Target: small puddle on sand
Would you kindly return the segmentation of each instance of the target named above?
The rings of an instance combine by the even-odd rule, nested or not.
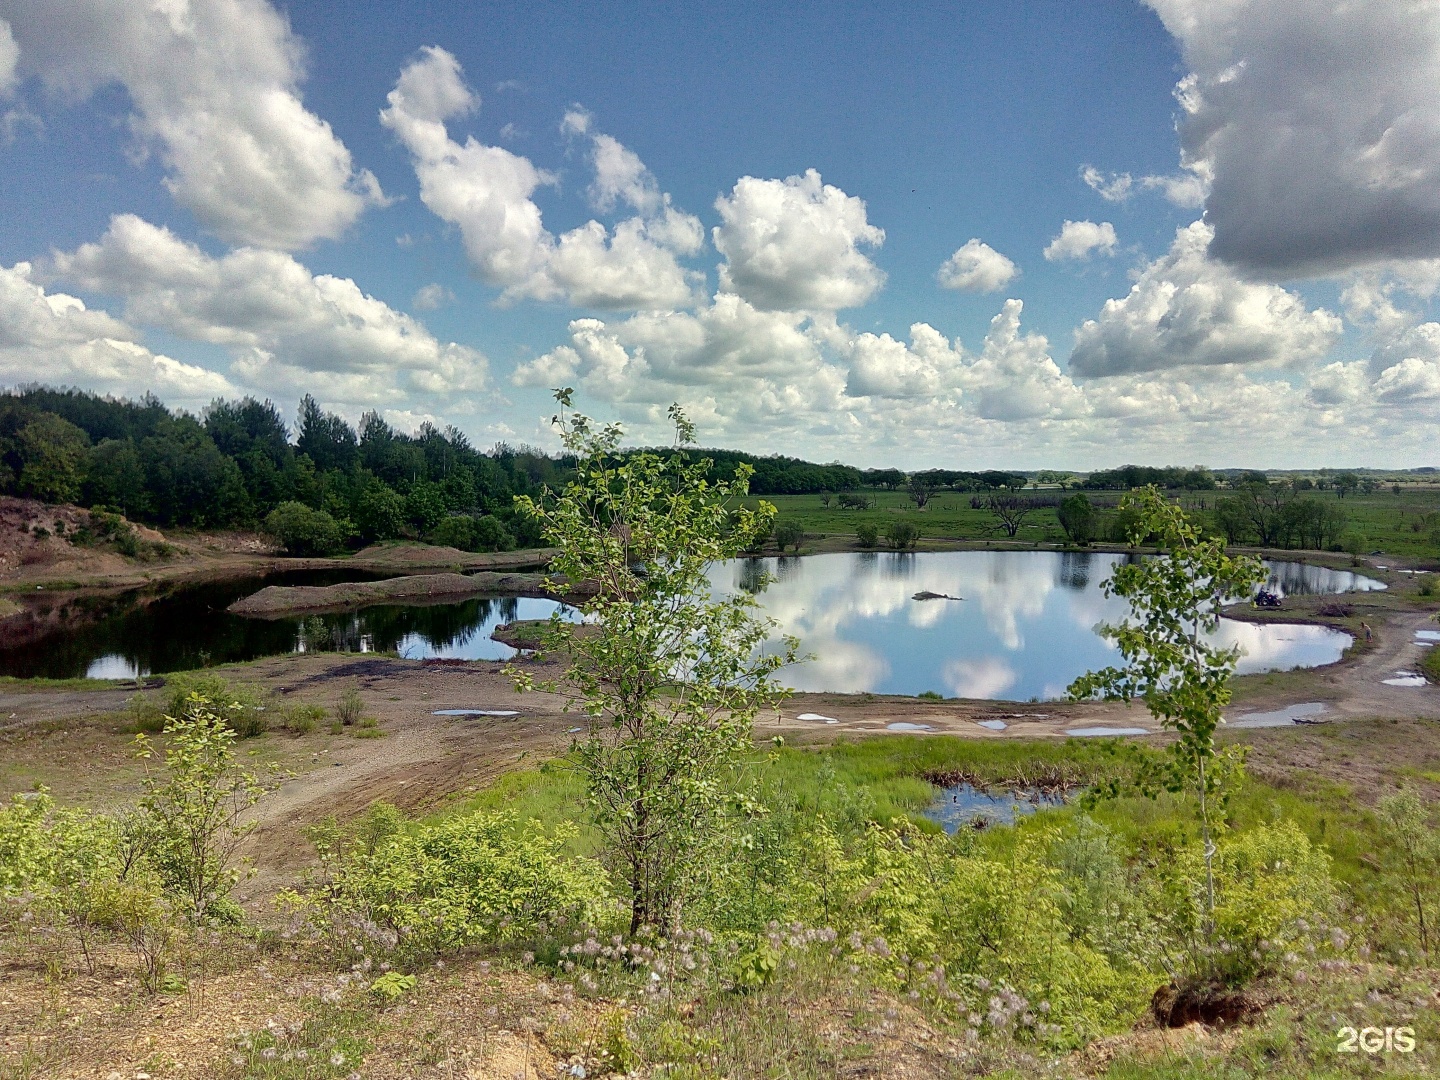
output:
[[[1422,642],[1431,643],[1440,642],[1440,631],[1434,630],[1423,629],[1415,631],[1414,635],[1417,641]]]
[[[941,826],[947,834],[954,834],[962,827],[982,827],[993,824],[1013,824],[1017,817],[1033,813],[1038,809],[1064,806],[1066,799],[1065,793],[1030,789],[992,793],[967,783],[943,788],[924,815]]]
[[[1066,730],[1065,735],[1079,737],[1110,737],[1151,734],[1148,729],[1134,727],[1112,727],[1099,726],[1072,729]]]
[[[935,729],[930,725],[907,722],[893,722],[886,725],[886,730],[897,732],[930,732]]]
[[[828,724],[837,724],[841,721],[835,718],[812,712],[805,712],[797,715],[796,719],[801,721],[822,722]]]
[[[1402,687],[1420,687],[1428,684],[1426,677],[1410,671],[1396,671],[1393,677],[1382,680],[1383,685]]]
[[[978,726],[994,731],[1003,731],[1007,729],[1009,725],[1002,720],[994,719],[976,722]]]
[[[1278,710],[1247,713],[1238,716],[1232,720],[1227,720],[1227,726],[1237,728],[1257,728],[1286,727],[1296,723],[1301,723],[1323,714],[1329,709],[1326,704],[1318,702],[1311,702],[1287,706]]]

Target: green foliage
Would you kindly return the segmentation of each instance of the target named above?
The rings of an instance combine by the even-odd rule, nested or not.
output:
[[[243,817],[264,792],[257,777],[237,766],[233,746],[236,733],[205,697],[193,693],[178,716],[169,718],[164,731],[164,775],[146,774],[140,803],[140,844],[167,889],[181,900],[186,918],[199,924],[215,918],[231,922],[237,913],[229,894],[240,873],[232,864],[236,850],[255,825]],[[137,755],[148,762],[156,751],[146,734],[136,735]]]
[[[326,718],[327,712],[322,706],[306,703],[295,703],[286,708],[283,714],[282,722],[285,729],[294,735],[304,735],[312,733]]]
[[[585,635],[574,635],[557,613],[547,634],[547,648],[562,650],[567,662],[563,680],[537,684],[530,668],[508,668],[518,689],[566,689],[587,719],[587,728],[570,757],[586,778],[592,813],[606,843],[605,856],[631,896],[631,930],[674,924],[696,856],[716,828],[750,746],[750,726],[760,709],[777,703],[783,695],[770,676],[795,655],[796,643],[788,640],[779,653],[758,651],[771,627],[753,617],[754,599],[748,592],[713,600],[706,571],[717,561],[735,557],[775,516],[767,503],[754,510],[732,503],[747,492],[748,468],[737,469],[735,481],[709,481],[710,462],[691,462],[684,453],[618,455],[621,430],[613,424],[596,432],[582,415],[556,419],[566,447],[578,459],[575,480],[543,500],[519,499],[520,509],[539,523],[547,541],[561,549],[551,568],[569,582],[594,582],[597,591],[580,605],[590,624]],[[676,406],[670,409],[680,447],[693,441],[693,429]],[[570,391],[559,391],[556,398],[566,408]]]
[[[369,988],[370,992],[392,1004],[414,989],[417,981],[415,976],[391,970],[382,974],[372,982]]]
[[[1238,647],[1220,648],[1208,639],[1218,626],[1224,604],[1247,595],[1266,579],[1264,567],[1254,558],[1228,556],[1223,539],[1204,537],[1179,509],[1152,487],[1128,497],[1121,506],[1137,515],[1129,536],[1137,545],[1149,534],[1159,535],[1166,551],[1159,557],[1118,565],[1102,587],[1107,595],[1126,599],[1132,612],[1120,624],[1101,624],[1098,631],[1116,644],[1126,665],[1088,673],[1072,682],[1069,693],[1078,700],[1097,697],[1128,702],[1140,697],[1154,717],[1178,734],[1169,763],[1159,778],[1168,791],[1191,790],[1197,795],[1204,836],[1208,911],[1215,912],[1212,827],[1222,811],[1228,782],[1239,773],[1239,756],[1217,753],[1214,735],[1230,697],[1230,681],[1240,654]]]
[[[798,552],[806,537],[804,530],[799,524],[789,520],[783,520],[776,523],[773,530],[773,535],[778,548],[782,552],[791,547]]]
[[[1423,962],[1440,953],[1440,879],[1440,828],[1430,822],[1429,810],[1415,788],[1406,788],[1381,800],[1377,811],[1392,840],[1385,870],[1397,893],[1404,897],[1406,914],[1412,916],[1418,954]]]
[[[892,547],[898,550],[906,550],[914,547],[920,536],[920,528],[909,521],[896,521],[890,525],[886,531],[887,538]]]
[[[1060,524],[1072,544],[1087,545],[1094,537],[1097,524],[1097,516],[1090,500],[1083,494],[1077,493],[1062,500],[1057,513]]]
[[[355,524],[362,538],[367,542],[391,539],[399,536],[405,524],[404,499],[397,493],[377,480],[366,486],[355,505],[354,516]]]
[[[547,834],[534,823],[520,827],[510,815],[478,812],[452,817],[436,824],[404,827],[391,809],[346,838],[334,826],[311,833],[321,851],[324,879],[313,892],[286,894],[285,901],[343,952],[356,946],[404,957],[420,957],[477,945],[530,941],[542,926],[563,918],[593,921],[614,909],[605,873],[594,860],[563,857],[563,849],[575,827],[561,827]]]
[[[857,542],[860,547],[868,549],[874,548],[878,544],[879,534],[878,528],[874,523],[862,522],[856,526],[855,533]]]
[[[57,503],[70,503],[79,495],[84,475],[84,467],[90,440],[84,431],[60,417],[50,413],[41,413],[17,432],[15,441],[21,465],[17,484],[21,493],[46,502]]]
[[[263,700],[259,693],[249,686],[229,682],[223,676],[210,672],[180,672],[167,676],[162,698],[165,717],[185,718],[198,709],[214,714],[239,737],[246,738],[263,733],[267,727]]]
[[[322,510],[315,510],[297,501],[289,501],[281,504],[269,513],[264,522],[265,531],[284,547],[287,554],[298,556],[321,556],[333,554],[342,547],[344,539],[341,527],[331,515]]]
[[[334,716],[339,723],[345,726],[355,725],[361,721],[363,716],[363,700],[358,690],[352,687],[346,690],[334,707]]]
[[[455,515],[442,519],[425,538],[432,544],[454,547],[461,550],[477,552],[506,551],[514,549],[517,542],[515,537],[502,521],[493,515],[472,516],[468,515]]]

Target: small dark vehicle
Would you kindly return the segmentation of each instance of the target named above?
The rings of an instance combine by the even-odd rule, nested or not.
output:
[[[1276,593],[1262,588],[1256,595],[1254,599],[1254,603],[1255,607],[1276,609],[1281,608],[1283,600],[1282,596]]]

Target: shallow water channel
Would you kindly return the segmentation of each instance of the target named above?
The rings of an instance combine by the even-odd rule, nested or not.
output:
[[[815,659],[784,674],[790,685],[803,690],[913,694],[929,690],[952,696],[1019,699],[1058,697],[1075,675],[1115,660],[1115,651],[1092,631],[1095,623],[1123,616],[1124,604],[1103,597],[1099,585],[1122,556],[1096,553],[962,551],[958,552],[830,554],[797,558],[740,560],[717,566],[711,579],[716,590],[755,589],[763,573],[775,578],[758,598],[781,632],[796,634]],[[314,646],[316,629],[328,646],[356,652],[393,651],[410,658],[509,659],[515,651],[489,636],[500,622],[545,618],[558,607],[553,600],[505,597],[423,606],[386,605],[309,617],[266,620],[229,615],[225,606],[267,584],[322,584],[367,578],[355,572],[281,574],[101,598],[61,597],[48,635],[0,651],[0,674],[28,677],[131,677],[304,650]],[[1338,660],[1350,638],[1326,627],[1226,622],[1219,636],[1246,648],[1242,672],[1316,665]],[[1384,586],[1350,573],[1296,562],[1272,566],[1272,587],[1286,594],[1343,592]],[[964,599],[914,600],[922,590]]]

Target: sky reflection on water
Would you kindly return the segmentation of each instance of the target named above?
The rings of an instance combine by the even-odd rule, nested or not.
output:
[[[1104,553],[967,551],[913,553],[873,552],[743,560],[717,566],[710,579],[717,592],[741,587],[753,591],[762,572],[775,578],[758,598],[764,612],[779,623],[777,633],[795,634],[814,659],[781,673],[781,680],[797,690],[910,694],[933,690],[948,696],[1018,700],[1059,698],[1077,675],[1118,660],[1118,652],[1093,631],[1097,622],[1118,620],[1126,611],[1123,601],[1105,598],[1099,587],[1124,555]],[[1332,663],[1350,642],[1348,635],[1320,626],[1226,622],[1216,631],[1219,641],[1242,646],[1241,673]],[[1320,567],[1285,563],[1280,574],[1286,593],[1331,592],[1368,587],[1369,579]],[[916,601],[913,594],[923,591],[965,598]]]

